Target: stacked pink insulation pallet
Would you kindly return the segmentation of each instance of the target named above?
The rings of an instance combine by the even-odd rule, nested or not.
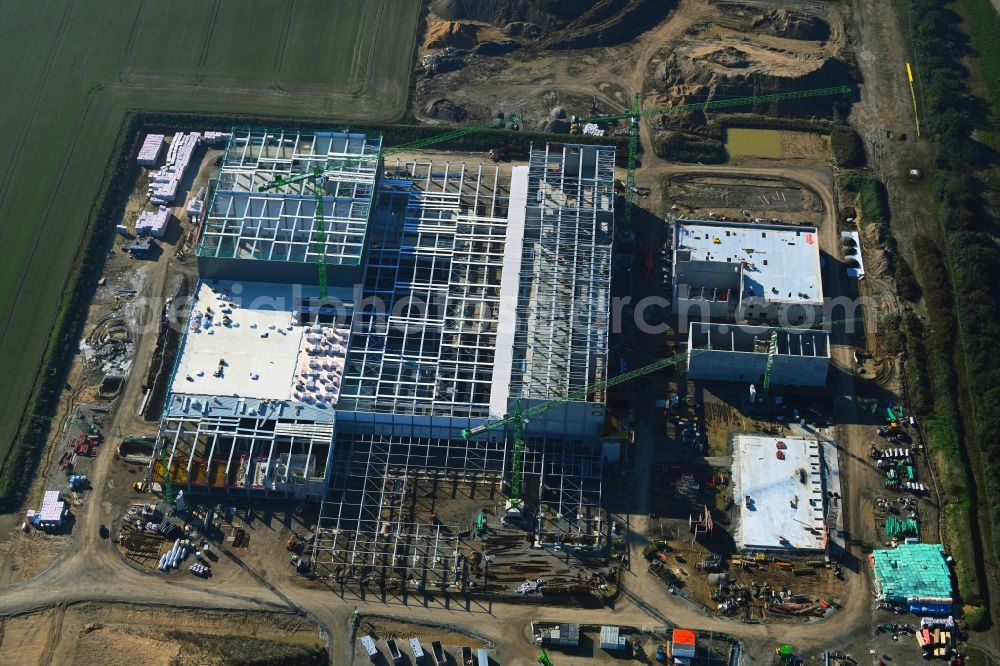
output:
[[[207,145],[214,147],[224,146],[232,136],[230,132],[205,131],[202,135],[203,142]]]

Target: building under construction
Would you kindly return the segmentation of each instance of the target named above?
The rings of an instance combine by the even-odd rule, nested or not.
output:
[[[315,265],[320,256],[324,256],[331,282],[350,287],[361,281],[368,223],[378,167],[381,136],[359,132],[309,132],[298,130],[265,130],[236,128],[229,139],[212,192],[197,251],[200,278],[316,285],[318,272]],[[276,179],[306,173],[319,167],[325,175],[321,181],[305,180],[274,186]],[[322,188],[324,224],[322,248],[317,221],[314,188]]]
[[[810,328],[823,322],[823,298],[818,234],[816,227],[689,220],[674,220],[674,254],[673,309],[688,332],[689,349],[700,350],[689,357],[688,374],[691,379],[754,382],[762,381],[771,358],[771,382],[777,385],[824,386],[830,362],[829,332]]]
[[[524,429],[524,490],[542,546],[575,543],[584,548],[602,548],[607,525],[600,512],[605,395],[571,396],[574,391],[606,378],[613,210],[614,148],[552,144],[532,151],[529,166],[379,161],[379,140],[362,133],[234,130],[208,210],[198,252],[201,277],[160,426],[164,454],[151,465],[152,480],[162,479],[165,463],[176,487],[195,493],[323,499],[312,557],[317,573],[357,578],[407,565],[435,584],[455,585],[459,533],[471,526],[479,510],[502,504],[502,498],[486,488],[500,489],[511,464],[510,432],[500,429],[466,441],[460,432],[507,415],[516,400],[526,407],[556,398],[577,397],[534,417]],[[470,488],[468,508],[452,514],[420,500],[443,482]],[[316,263],[327,257],[328,299],[320,301]],[[316,204],[321,199],[322,228],[317,225]]]

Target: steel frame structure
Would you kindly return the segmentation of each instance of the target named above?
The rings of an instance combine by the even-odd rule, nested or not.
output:
[[[198,415],[190,417],[168,417],[161,423],[159,442],[165,454],[166,462],[154,461],[149,468],[149,481],[165,481],[165,470],[169,469],[173,487],[191,491],[224,492],[228,494],[282,493],[287,497],[321,499],[326,493],[332,451],[334,424],[309,421],[277,420],[265,417],[253,418]],[[303,462],[303,474],[299,475],[291,468],[296,458]],[[311,475],[304,473],[309,469],[323,472]]]
[[[207,211],[198,250],[199,256],[316,263],[324,256],[318,243],[322,236],[315,227],[317,199],[304,181],[277,186],[272,190],[260,192],[276,180],[322,168],[326,174],[321,184],[324,223],[326,264],[360,265],[364,252],[365,238],[378,169],[381,140],[380,136],[349,132],[252,129],[235,128],[227,147]]]
[[[356,311],[351,349],[348,356],[340,401],[340,409],[433,416],[486,417],[496,346],[505,235],[511,174],[497,166],[436,165],[426,161],[395,162],[380,183],[371,231],[372,237],[365,279],[365,298],[381,305]]]
[[[431,509],[420,505],[421,483],[450,482],[500,484],[507,466],[508,446],[506,441],[471,442],[357,432],[349,434],[338,430],[328,497],[321,506],[312,553],[313,568],[319,574],[345,582],[372,581],[382,588],[399,588],[406,579],[414,583],[414,588],[467,590],[468,577],[455,555],[463,537],[471,536],[471,522],[462,525],[433,523],[429,520]],[[536,479],[539,502],[538,530],[542,547],[568,543],[597,550],[605,546],[608,522],[601,506],[602,459],[599,451],[582,446],[583,442],[529,436],[523,449],[525,477]]]
[[[487,442],[478,447],[463,446],[464,442],[415,437],[402,437],[360,432],[351,434],[338,432],[334,468],[339,471],[331,478],[330,499],[322,504],[311,558],[316,572],[342,581],[374,581],[381,587],[402,586],[404,581],[412,581],[417,589],[428,588],[465,590],[468,580],[458,555],[461,526],[429,521],[430,511],[421,505],[417,492],[420,482],[455,481],[497,483],[502,475],[507,448],[503,442]]]
[[[570,543],[599,549],[605,545],[608,522],[601,505],[602,495],[603,460],[599,449],[581,446],[582,442],[564,441],[548,442],[539,446],[536,439],[534,450],[540,450],[536,466],[538,477],[539,514],[537,527],[542,536],[543,543]],[[531,443],[530,437],[526,445]]]
[[[513,373],[510,397],[551,400],[606,378],[609,325],[615,153],[614,148],[547,144],[544,149],[531,150],[529,185],[522,273],[534,277],[521,283],[517,316],[526,323],[515,338],[514,367],[524,369]],[[591,400],[603,403],[604,395],[594,395]]]
[[[345,581],[374,581],[384,588],[403,585],[467,590],[469,579],[457,550],[467,526],[432,522],[419,489],[443,481],[499,487],[510,466],[510,434],[500,431],[472,442],[461,439],[460,430],[469,419],[489,419],[500,323],[501,282],[514,289],[516,318],[505,344],[514,346],[510,399],[558,398],[606,377],[613,219],[614,149],[585,146],[532,150],[529,168],[517,170],[518,212],[523,205],[524,243],[518,235],[507,249],[513,172],[512,167],[395,160],[376,179],[377,147],[362,135],[357,146],[347,134],[342,145],[315,146],[324,133],[236,131],[226,153],[217,194],[237,191],[247,202],[263,196],[302,233],[305,246],[312,240],[312,197],[297,183],[276,186],[276,192],[256,193],[268,179],[335,163],[337,156],[371,153],[374,163],[343,160],[345,174],[329,181],[328,229],[335,228],[337,205],[360,206],[366,250],[363,300],[353,308],[350,342],[336,412],[336,424],[287,423],[285,419],[198,415],[165,417],[161,434],[176,485],[253,494],[254,462],[272,474],[281,456],[326,456],[323,500],[311,556],[316,573]],[[606,543],[601,500],[602,459],[595,440],[555,423],[552,427],[528,426],[521,455],[528,496],[537,503],[540,544],[546,548],[564,542],[599,548]],[[266,251],[259,235],[240,230],[249,258],[275,258],[275,237]],[[330,264],[355,252],[343,247],[343,239],[328,238]],[[221,232],[206,221],[206,234],[223,239],[227,217]],[[603,424],[603,394],[591,399]]]

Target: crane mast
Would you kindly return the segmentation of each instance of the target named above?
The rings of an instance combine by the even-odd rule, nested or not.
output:
[[[543,413],[557,406],[586,399],[590,395],[685,361],[692,355],[708,349],[700,348],[657,361],[627,373],[604,380],[570,393],[567,397],[547,401],[527,409],[522,408],[520,399],[515,399],[511,414],[501,419],[493,421],[462,431],[462,437],[467,440],[478,435],[510,425],[512,429],[513,457],[510,495],[506,508],[508,517],[519,517],[523,509],[521,493],[523,454],[523,428],[529,417]]]

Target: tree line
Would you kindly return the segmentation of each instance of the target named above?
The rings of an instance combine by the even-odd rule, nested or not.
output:
[[[953,3],[936,0],[905,0],[924,116],[933,142],[933,189],[941,238],[939,243],[929,238],[916,239],[915,248],[933,331],[925,336],[928,381],[938,432],[930,432],[944,448],[960,447],[963,437],[969,448],[959,453],[980,466],[981,488],[970,482],[970,497],[959,499],[969,503],[971,524],[955,524],[954,530],[975,529],[978,524],[1000,525],[1000,368],[995,349],[1000,336],[1000,231],[985,198],[986,188],[981,175],[997,165],[994,150],[975,139],[975,130],[985,122],[992,111],[971,93],[963,58],[971,53],[968,39],[959,27],[960,18],[953,10]],[[1000,20],[992,10],[976,19],[994,24],[985,33],[992,40],[1000,31]],[[1000,551],[1000,529],[993,529],[981,538],[990,540],[994,554]],[[996,77],[986,77],[990,99],[998,99]],[[975,521],[976,504],[984,504],[989,512],[985,520]],[[996,52],[995,44],[983,54],[983,68],[990,68],[989,54]],[[969,397],[964,422],[959,418],[964,396]],[[981,552],[978,558],[980,583],[985,583]],[[973,35],[984,30],[979,24],[972,29]],[[977,602],[974,592],[966,602]],[[970,0],[969,5],[978,5],[980,0]],[[940,441],[955,438],[954,444]]]

